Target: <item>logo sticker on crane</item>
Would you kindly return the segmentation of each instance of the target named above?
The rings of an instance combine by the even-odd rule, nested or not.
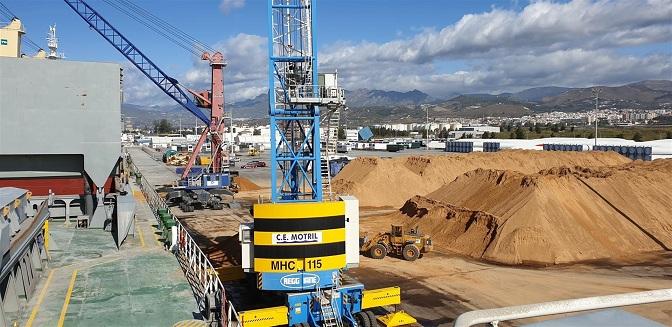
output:
[[[8,40],[6,39],[0,39],[0,45],[4,46],[8,45]]]
[[[295,244],[318,243],[322,243],[322,231],[315,231],[311,232],[292,232],[272,233],[272,244]]]
[[[303,273],[301,274],[292,274],[284,276],[280,279],[280,283],[283,287],[291,289],[297,289],[314,287],[316,285],[320,282],[320,278],[317,274]]]
[[[339,270],[330,270],[328,271],[321,271],[309,273],[308,272],[288,273],[261,273],[260,278],[261,284],[259,288],[265,290],[279,290],[283,291],[300,290],[314,290],[316,286],[325,287],[330,286],[333,282],[339,278]]]

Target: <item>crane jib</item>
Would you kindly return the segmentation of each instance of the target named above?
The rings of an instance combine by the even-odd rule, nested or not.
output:
[[[210,124],[210,120],[179,86],[179,82],[165,73],[157,66],[114,27],[83,0],[64,0],[73,10],[114,47],[158,87],[166,94],[208,126]]]

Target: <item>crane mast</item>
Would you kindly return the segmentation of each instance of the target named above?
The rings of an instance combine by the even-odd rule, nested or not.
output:
[[[315,6],[315,0],[269,0],[268,14],[269,18],[269,81],[269,106],[271,137],[271,167],[280,167],[281,176],[272,168],[271,185],[271,194],[272,202],[322,201],[322,188],[320,176],[320,102],[315,99],[318,93],[317,76],[317,56],[313,36],[314,18],[311,11]]]

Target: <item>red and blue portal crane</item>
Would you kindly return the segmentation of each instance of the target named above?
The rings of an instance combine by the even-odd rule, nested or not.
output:
[[[223,56],[220,52],[211,53],[207,52],[202,52],[201,59],[209,61],[211,67],[212,77],[209,91],[198,92],[185,88],[175,79],[169,76],[112,25],[101,15],[83,0],[64,0],[77,14],[114,47],[159,88],[171,98],[195,116],[207,126],[201,135],[182,176],[182,180],[186,178],[195,162],[196,158],[208,136],[210,136],[212,158],[211,173],[222,173],[223,161],[222,149],[223,139],[222,135],[224,128],[224,104],[223,69],[226,65]],[[210,116],[205,115],[201,108],[210,109]],[[195,102],[186,93],[191,93],[195,98]]]

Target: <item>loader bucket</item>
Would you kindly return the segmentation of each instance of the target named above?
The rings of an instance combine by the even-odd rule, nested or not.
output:
[[[417,323],[417,320],[402,310],[396,312],[385,315],[377,318],[378,321],[385,326],[389,327],[400,326],[404,326]]]

